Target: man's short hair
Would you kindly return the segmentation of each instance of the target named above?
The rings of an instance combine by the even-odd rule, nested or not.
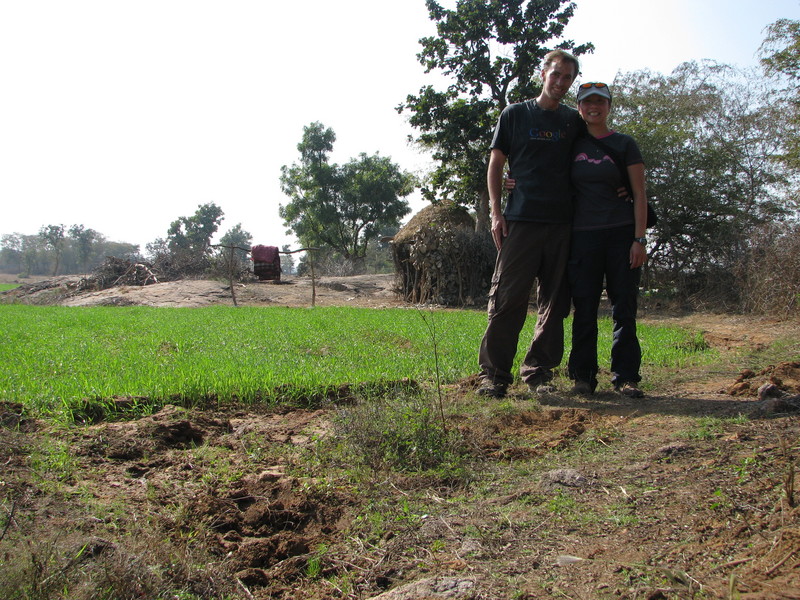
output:
[[[561,49],[556,49],[546,54],[543,61],[542,68],[543,70],[547,70],[553,62],[559,60],[570,63],[574,66],[574,76],[576,79],[580,71],[579,61],[573,54]]]

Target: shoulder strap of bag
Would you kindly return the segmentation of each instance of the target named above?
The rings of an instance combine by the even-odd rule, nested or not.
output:
[[[624,162],[623,158],[620,153],[605,143],[590,135],[587,135],[587,139],[609,155],[617,166],[623,181],[624,185],[628,191],[629,195],[633,197],[632,187],[630,183],[630,179],[627,170],[627,166],[623,164]]]
[[[627,169],[622,156],[620,153],[605,143],[588,134],[587,139],[598,147],[606,152],[612,159],[618,167],[624,185],[631,199],[633,198],[633,192]],[[651,202],[647,202],[647,213],[646,228],[651,229],[658,221],[658,216],[650,203]]]

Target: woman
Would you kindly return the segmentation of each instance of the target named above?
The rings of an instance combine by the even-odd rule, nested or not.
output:
[[[612,308],[613,336],[611,355],[612,384],[617,392],[629,397],[638,398],[644,395],[638,387],[640,380],[641,351],[636,332],[636,317],[641,267],[646,259],[646,238],[647,200],[645,192],[645,171],[639,148],[631,137],[610,130],[607,123],[612,101],[611,92],[606,84],[593,82],[580,85],[577,96],[579,113],[586,123],[589,135],[578,140],[574,147],[571,177],[575,192],[575,208],[568,274],[574,309],[571,349],[568,366],[569,377],[575,381],[574,392],[592,394],[597,386],[597,315],[604,282]],[[629,183],[633,202],[620,199],[616,189]]]
[[[579,113],[586,123],[589,135],[578,139],[573,147],[571,177],[574,188],[574,217],[568,273],[574,310],[572,330],[572,345],[568,365],[568,376],[575,381],[573,392],[592,395],[598,384],[597,334],[597,316],[604,283],[612,306],[613,336],[611,355],[612,384],[618,393],[635,399],[645,395],[638,387],[640,380],[641,351],[636,332],[636,318],[641,267],[646,259],[646,237],[647,200],[645,192],[645,171],[639,148],[631,137],[610,130],[607,123],[612,97],[607,84],[590,81],[579,86],[577,97]],[[618,188],[629,186],[632,197],[620,198]],[[514,181],[509,179],[506,187],[513,188]]]

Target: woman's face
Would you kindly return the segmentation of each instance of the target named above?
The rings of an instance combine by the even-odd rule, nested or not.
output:
[[[580,101],[578,105],[579,112],[584,121],[589,125],[596,125],[605,124],[610,112],[610,101],[606,98],[593,94]]]

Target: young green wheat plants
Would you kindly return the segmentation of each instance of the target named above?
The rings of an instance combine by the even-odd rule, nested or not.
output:
[[[68,420],[89,401],[111,408],[120,397],[144,411],[167,402],[184,404],[274,402],[308,403],[335,397],[343,389],[383,389],[401,382],[437,381],[437,387],[477,372],[477,350],[487,319],[482,311],[439,310],[435,314],[435,355],[431,350],[431,322],[420,318],[417,309],[363,309],[344,307],[307,308],[255,307],[163,308],[141,307],[50,307],[10,304],[0,306],[0,400],[22,403],[28,411]],[[704,350],[692,346],[693,333],[666,329],[668,335],[640,328],[646,366],[669,366],[703,358]],[[521,337],[522,344],[531,337],[535,319],[529,318]],[[601,321],[601,341],[610,345],[610,332],[605,333]],[[600,356],[607,356],[608,350],[601,347]],[[650,337],[659,341],[648,345]]]
[[[179,400],[184,403],[207,402],[306,401],[325,397],[342,386],[379,386],[405,380],[415,381],[430,375],[429,333],[415,311],[336,308],[295,309],[285,308],[216,307],[200,309],[132,307],[71,308],[0,305],[0,393],[4,400],[24,403],[26,407],[44,413],[68,412],[88,399],[108,402],[118,397],[137,398],[147,405]],[[443,382],[467,376],[473,368],[475,349],[484,317],[476,313],[442,312],[439,345],[440,371]]]

